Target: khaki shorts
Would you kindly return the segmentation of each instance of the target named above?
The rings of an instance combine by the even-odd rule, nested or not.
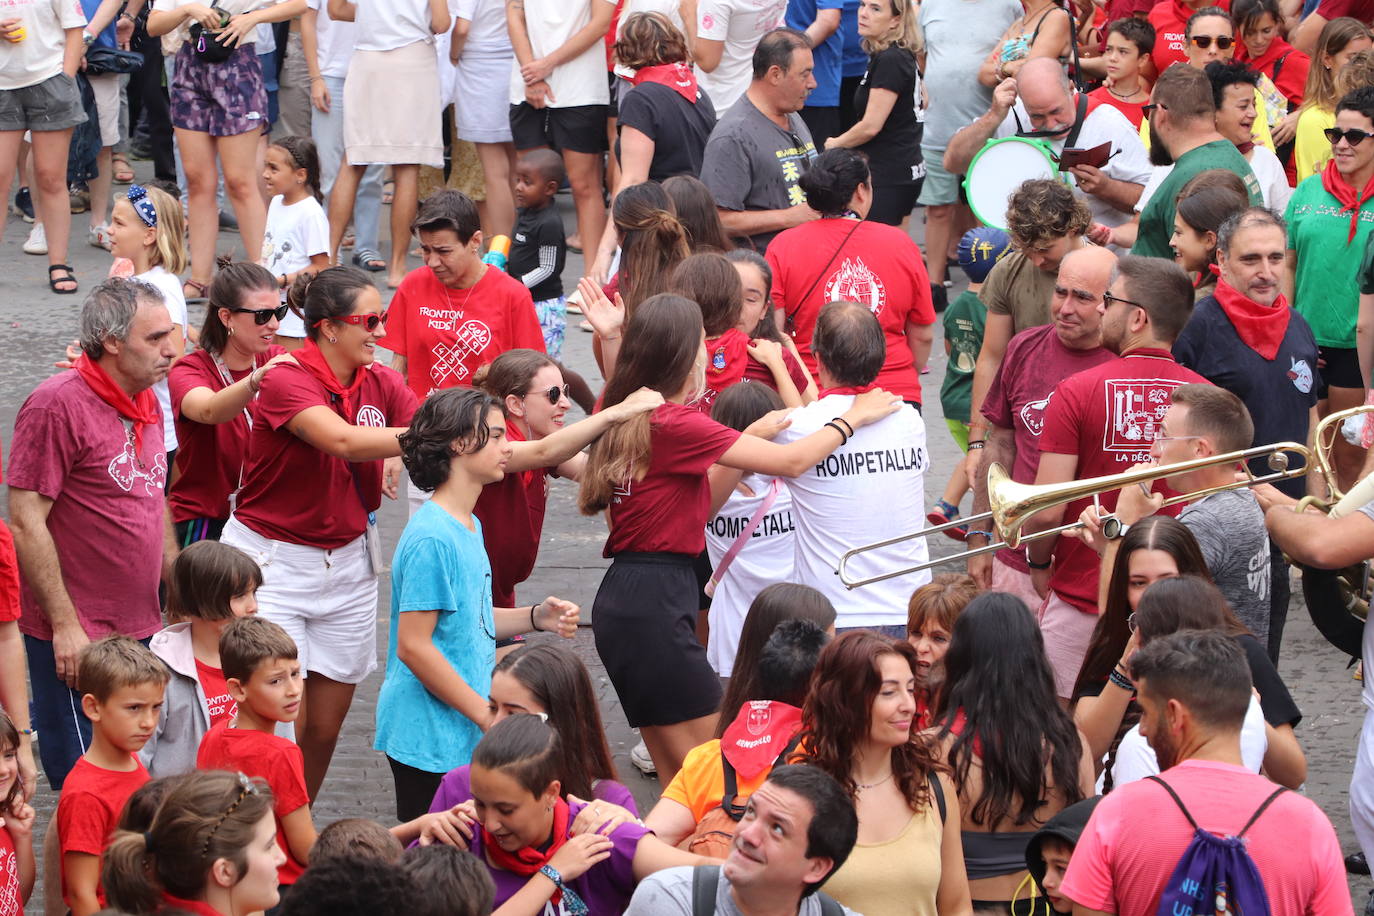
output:
[[[106,147],[116,146],[120,139],[119,123],[121,87],[121,73],[109,73],[87,77],[94,93],[101,137],[101,146]]]

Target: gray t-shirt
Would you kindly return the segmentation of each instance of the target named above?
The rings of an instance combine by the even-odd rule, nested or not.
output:
[[[797,112],[788,115],[788,129],[784,130],[760,112],[745,94],[718,121],[706,144],[700,178],[712,193],[719,208],[737,211],[780,210],[807,202],[798,181],[817,153],[808,128]],[[777,232],[770,232],[748,237],[749,242],[761,254]]]
[[[1194,535],[1217,587],[1232,606],[1237,616],[1262,644],[1267,641],[1270,616],[1270,582],[1271,574],[1270,545],[1264,522],[1264,515],[1253,493],[1248,490],[1232,490],[1211,495],[1191,504],[1180,514],[1179,519]]]
[[[692,916],[693,866],[679,866],[656,872],[645,878],[636,889],[623,916]],[[714,916],[744,916],[730,895],[730,883],[722,872],[718,883]],[[816,896],[812,895],[802,899],[797,916],[821,916],[821,905]],[[842,908],[845,916],[860,916],[847,908]]]
[[[1005,31],[1022,13],[1021,4],[1015,0],[925,0],[920,4],[919,21],[924,32],[927,57],[923,77],[929,100],[921,144],[925,148],[942,151],[956,132],[982,116],[991,106],[991,91],[975,79],[980,66]]]

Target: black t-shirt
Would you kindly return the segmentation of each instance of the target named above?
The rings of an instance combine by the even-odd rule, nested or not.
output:
[[[854,110],[861,117],[867,107],[870,91],[875,88],[895,92],[897,98],[884,124],[875,137],[858,148],[868,156],[874,185],[908,184],[922,178],[925,172],[920,146],[924,125],[918,118],[919,80],[915,57],[909,50],[895,45],[890,46],[870,56],[868,68],[854,96]]]
[[[618,128],[631,127],[641,132],[654,141],[655,146],[649,172],[649,181],[660,181],[679,175],[700,175],[706,143],[716,122],[715,108],[704,90],[698,89],[695,105],[673,89],[660,83],[644,82],[630,89],[619,100]],[[620,141],[617,137],[615,155],[620,159]]]
[[[1255,429],[1254,446],[1282,441],[1307,442],[1310,409],[1316,404],[1320,379],[1317,365],[1318,347],[1309,325],[1296,310],[1291,310],[1286,332],[1274,359],[1268,360],[1246,345],[1213,295],[1198,302],[1189,321],[1171,350],[1178,363],[1201,374],[1214,384],[1237,395],[1249,410]],[[1296,499],[1305,494],[1305,480],[1300,476],[1275,483],[1278,488]],[[1263,457],[1250,462],[1255,474],[1270,473]]]
[[[559,298],[564,294],[561,279],[566,257],[566,241],[564,228],[556,207],[551,203],[540,209],[519,208],[508,263],[508,273],[525,284],[536,302]]]

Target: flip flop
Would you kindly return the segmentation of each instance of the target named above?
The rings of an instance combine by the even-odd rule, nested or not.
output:
[[[48,267],[50,289],[54,294],[64,295],[75,294],[78,290],[78,284],[71,266],[67,264],[53,264]],[[71,288],[59,288],[58,283],[64,284],[71,283]],[[66,276],[54,276],[54,273],[60,271],[65,272]]]
[[[208,285],[192,279],[186,279],[183,284],[183,295],[188,303],[206,301],[206,293]],[[190,293],[187,292],[189,287]]]
[[[361,249],[353,254],[351,260],[354,265],[370,272],[379,272],[387,268],[387,262],[381,257],[379,252],[371,249]]]
[[[112,168],[113,182],[117,184],[129,184],[133,182],[135,174],[130,164],[124,154],[117,153],[112,156]]]
[[[393,203],[394,197],[395,183],[393,179],[386,179],[383,183],[383,188],[381,202],[384,205],[389,205]]]

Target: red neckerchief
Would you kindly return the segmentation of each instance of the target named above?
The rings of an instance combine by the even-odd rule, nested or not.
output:
[[[344,419],[350,423],[354,423],[353,397],[360,389],[366,377],[366,372],[371,366],[359,367],[355,373],[352,383],[346,387],[340,384],[333,370],[315,341],[307,339],[304,345],[292,354],[298,364],[304,368],[324,386],[328,392],[339,397],[342,403]]]
[[[1333,159],[1327,163],[1321,174],[1322,187],[1342,205],[1337,213],[1351,212],[1351,221],[1346,245],[1353,241],[1356,234],[1361,207],[1374,196],[1374,175],[1366,184],[1362,191],[1356,196],[1355,188],[1340,174]]]
[[[223,916],[220,912],[204,901],[187,899],[178,897],[164,890],[161,894],[163,906],[162,908],[182,911],[200,916]]]
[[[848,395],[858,395],[866,392],[872,390],[877,387],[876,382],[863,386],[843,386],[825,389],[821,390],[818,394],[818,398],[823,398],[831,394]]]
[[[695,103],[698,91],[698,85],[693,69],[684,62],[670,63],[640,68],[631,79],[632,84],[637,86],[645,82],[651,82],[671,88],[690,103]]]
[[[146,427],[159,424],[160,417],[156,397],[151,388],[145,389],[132,398],[110,376],[103,367],[83,353],[75,360],[73,367],[98,397],[125,418],[132,421],[135,452],[141,456],[143,431]]]
[[[1248,157],[1255,147],[1255,143],[1252,139],[1244,142],[1235,144],[1239,152],[1244,156]]]
[[[1212,270],[1218,277],[1213,295],[1245,344],[1268,361],[1275,359],[1289,323],[1291,312],[1285,298],[1280,294],[1271,307],[1256,302],[1229,285],[1219,274],[1217,268],[1213,265]]]
[[[528,877],[538,873],[567,841],[570,821],[570,812],[568,803],[560,797],[555,804],[551,843],[545,852],[526,846],[513,853],[505,851],[483,825],[481,829],[483,848],[492,865],[520,876]],[[556,904],[561,903],[562,890],[556,890],[550,899]]]
[[[1274,78],[1273,69],[1278,60],[1294,53],[1296,49],[1282,38],[1276,36],[1272,41],[1262,56],[1255,58],[1250,58],[1244,42],[1237,41],[1235,59],[1249,64],[1250,68],[1268,75],[1277,84],[1278,80]],[[1303,90],[1299,87],[1299,94]],[[1285,98],[1289,96],[1284,92]],[[1289,98],[1290,102],[1296,101]]]
[[[750,357],[748,346],[751,339],[740,330],[732,328],[717,337],[706,340],[705,345],[708,356],[706,371],[706,387],[717,392],[723,391],[728,387],[742,380]]]
[[[736,717],[723,733],[720,743],[721,752],[742,778],[751,780],[768,769],[786,749],[788,744],[800,730],[802,722],[802,711],[796,707],[777,701],[747,701],[741,707]]]

